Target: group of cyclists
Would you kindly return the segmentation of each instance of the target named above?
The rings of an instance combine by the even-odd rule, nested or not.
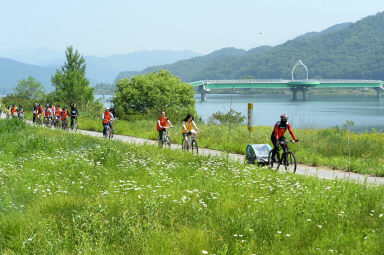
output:
[[[274,128],[271,135],[271,141],[273,145],[272,160],[276,162],[276,155],[278,151],[280,145],[286,142],[285,133],[288,130],[295,142],[299,142],[294,133],[291,125],[288,121],[288,115],[282,114],[279,121],[275,123]],[[199,131],[194,120],[194,115],[188,114],[182,123],[182,133],[184,141],[183,145],[187,147],[190,137],[195,137]],[[168,127],[168,123],[171,128],[174,128],[170,121],[166,116],[165,112],[163,111],[157,122],[157,130],[159,133],[159,140],[163,140],[163,134]]]
[[[6,118],[17,118],[24,119],[24,113],[23,106],[21,105],[18,106],[20,107],[16,107],[16,105],[13,105],[11,108],[9,105],[5,105],[5,106],[4,110],[3,108],[2,104],[0,104],[0,115],[1,115],[3,111],[5,112]]]
[[[61,128],[67,131],[68,127],[68,118],[72,119],[71,120],[71,129],[77,129],[77,119],[79,115],[78,109],[76,104],[71,105],[71,109],[69,112],[67,106],[62,107],[61,109],[60,105],[46,104],[44,109],[42,104],[35,103],[33,107],[33,124],[40,125],[44,124],[48,127],[52,127]]]
[[[188,145],[188,141],[189,141],[191,137],[196,137],[198,132],[199,132],[199,127],[198,129],[194,120],[194,116],[190,114],[188,114],[184,119],[182,123],[182,130],[181,130],[183,137],[184,143],[183,143],[186,149],[187,149]],[[173,129],[173,126],[169,119],[166,115],[164,111],[163,111],[160,117],[158,118],[156,127],[159,134],[159,141],[163,140],[164,131],[165,133],[169,127]]]
[[[33,109],[33,123],[42,125],[44,123],[50,127],[63,128],[64,130],[68,129],[68,118],[71,118],[71,129],[77,129],[77,119],[79,115],[76,103],[71,105],[71,109],[69,112],[67,106],[61,108],[60,105],[46,104],[44,109],[41,104],[35,103]],[[299,141],[294,134],[290,123],[288,123],[288,115],[282,114],[279,121],[275,123],[271,136],[271,141],[273,145],[272,159],[275,160],[275,156],[278,151],[280,144],[286,141],[284,134],[288,130],[295,142]],[[184,119],[182,123],[182,128],[181,132],[183,136],[184,146],[188,146],[188,142],[191,137],[195,138],[199,130],[194,120],[194,115],[188,114]],[[102,116],[103,132],[105,138],[108,128],[110,133],[109,139],[113,137],[113,125],[115,117],[110,108],[106,108]],[[24,113],[23,106],[19,104],[19,107],[6,105],[4,109],[1,103],[0,105],[0,116],[4,110],[4,112],[7,118],[17,118],[24,119]],[[169,119],[163,111],[157,121],[156,128],[159,134],[159,141],[163,140],[164,133],[169,127],[173,129],[173,126]]]

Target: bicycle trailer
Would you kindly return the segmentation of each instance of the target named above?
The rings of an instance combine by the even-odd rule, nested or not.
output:
[[[268,157],[269,153],[272,148],[269,144],[248,144],[247,148],[246,149],[246,154],[245,159],[247,163],[254,164],[256,163],[264,165],[264,164],[268,164]]]

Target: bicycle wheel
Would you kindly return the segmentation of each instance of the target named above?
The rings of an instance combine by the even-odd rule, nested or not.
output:
[[[269,167],[273,168],[273,165],[274,163],[272,159],[272,151],[274,150],[270,150],[268,154],[268,163]]]
[[[296,172],[297,164],[295,156],[293,153],[294,152],[288,152],[287,155],[284,160],[285,170],[289,172],[294,173]]]
[[[197,154],[198,154],[198,145],[196,140],[193,140],[191,144],[192,152],[192,153]]]
[[[186,150],[188,151],[189,149],[189,144],[187,143],[185,147],[185,139],[183,138],[182,140],[181,147],[183,151]]]
[[[74,120],[74,123],[73,130],[76,132],[78,128],[78,125],[77,120]]]
[[[161,140],[159,136],[158,141],[158,145],[161,149],[163,147],[163,143],[162,138]]]
[[[171,146],[171,140],[169,136],[167,135],[165,140],[165,144],[167,148],[170,148]]]

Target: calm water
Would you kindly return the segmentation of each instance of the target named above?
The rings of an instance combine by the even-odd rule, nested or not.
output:
[[[333,127],[337,125],[341,127],[348,119],[355,123],[353,129],[359,131],[370,130],[374,128],[384,133],[384,98],[379,99],[374,96],[363,96],[359,95],[339,96],[310,95],[309,100],[305,102],[301,101],[292,101],[292,95],[258,95],[233,95],[232,100],[232,109],[241,112],[246,116],[248,112],[247,107],[248,103],[254,103],[254,125],[260,125],[273,126],[275,122],[279,120],[279,116],[283,113],[289,114],[289,121],[294,127],[309,128],[319,127],[324,128]],[[231,100],[231,95],[218,94],[214,95],[207,95],[207,102],[200,103],[200,94],[196,94],[195,98],[197,102],[196,107],[197,111],[205,122],[211,115],[217,111],[226,112],[230,110]]]

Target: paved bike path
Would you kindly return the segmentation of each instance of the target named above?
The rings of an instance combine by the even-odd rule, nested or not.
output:
[[[325,179],[343,179],[361,183],[379,184],[384,185],[384,177],[378,177],[369,175],[365,175],[356,173],[339,170],[332,170],[325,167],[315,167],[302,164],[298,164],[296,172],[298,174],[310,176],[314,176]],[[203,148],[199,148],[199,154],[216,156],[221,157],[228,157],[233,160],[244,162],[245,155],[239,154],[229,153],[222,151],[216,150]],[[137,144],[139,145],[144,144],[153,145],[157,145],[157,141],[141,138],[129,136],[121,135],[114,135],[113,139],[129,143]],[[98,137],[103,137],[103,133],[99,132],[83,130],[79,130],[76,132],[83,134]],[[172,144],[171,149],[180,149],[181,145],[176,144]],[[284,172],[284,169],[279,171]]]
[[[310,176],[315,176],[319,178],[328,179],[341,179],[348,180],[360,183],[380,184],[384,186],[384,177],[378,177],[369,175],[365,175],[356,173],[339,170],[332,170],[328,168],[324,167],[315,167],[302,164],[298,164],[296,172],[298,174]],[[233,160],[244,162],[244,155],[240,154],[229,153],[222,151],[210,149],[203,148],[199,148],[199,154],[216,156],[221,157],[228,157]],[[141,145],[139,144],[157,145],[157,142],[152,140],[141,138],[129,136],[121,135],[114,135],[114,140],[117,140],[129,143],[136,144]],[[103,137],[102,132],[91,131],[85,130],[79,130],[76,132],[83,134],[98,137]],[[172,144],[171,149],[180,149],[180,145]],[[32,121],[25,120],[27,123],[32,124]],[[5,118],[3,113],[0,118]],[[279,171],[284,172],[284,169]]]

